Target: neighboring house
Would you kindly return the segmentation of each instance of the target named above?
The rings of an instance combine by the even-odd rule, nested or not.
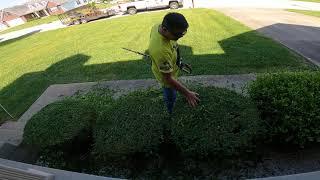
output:
[[[56,1],[49,1],[46,8],[50,15],[55,15],[64,13],[64,11],[61,6],[61,4],[62,4],[64,3],[60,3]]]
[[[31,19],[39,18],[47,16],[50,16],[49,12],[47,11],[47,7],[48,1],[40,1],[42,2],[28,3],[21,5],[19,5],[4,9],[6,10],[4,11],[20,16],[18,17],[23,17],[28,20],[33,20]]]
[[[91,2],[97,2],[94,0],[70,0],[62,4],[61,5],[62,9],[65,11],[67,11],[72,10],[85,5]]]
[[[62,4],[68,1],[69,0],[47,0],[46,8],[45,10],[51,15],[55,15],[60,14],[64,12],[62,8],[61,9],[61,4]],[[44,1],[45,0],[30,0],[25,4],[31,4],[40,3]]]
[[[0,19],[1,29],[5,29],[6,28],[5,26],[9,27],[16,26],[22,24],[24,24],[27,20],[22,16],[21,18],[19,15],[9,12],[8,12],[5,10],[1,10],[1,15]]]
[[[0,31],[7,29],[9,27],[5,21],[3,21],[4,13],[4,11],[2,10],[0,10]]]
[[[33,0],[21,5],[19,5],[4,9],[0,11],[0,30],[2,30],[6,28],[16,26],[24,23],[31,20],[48,16],[53,15],[55,15],[63,13],[64,11],[61,6],[61,4],[62,4],[68,1],[69,0],[51,0],[47,1],[43,0]]]
[[[6,29],[6,28],[15,26],[23,24],[26,22],[31,20],[48,16],[53,15],[61,14],[65,12],[85,5],[91,2],[97,2],[97,0],[30,0],[26,3],[22,5],[18,5],[0,10],[0,30]]]

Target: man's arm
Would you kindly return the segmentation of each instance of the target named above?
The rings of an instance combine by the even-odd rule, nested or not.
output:
[[[178,91],[185,96],[190,106],[195,107],[198,103],[200,100],[198,96],[200,95],[195,92],[193,92],[188,89],[181,83],[175,79],[171,76],[171,73],[163,73],[164,81],[165,81],[174,88]]]

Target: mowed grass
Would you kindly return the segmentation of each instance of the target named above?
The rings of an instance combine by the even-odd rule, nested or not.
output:
[[[320,11],[314,11],[306,10],[302,10],[288,9],[287,11],[299,13],[312,16],[319,17],[320,17]]]
[[[112,7],[113,5],[109,3],[97,3],[95,6],[100,9],[104,9]]]
[[[144,52],[148,46],[150,28],[156,23],[160,23],[163,17],[169,11],[147,13],[113,19],[104,20],[47,32],[26,36],[13,40],[0,43],[0,102],[17,118],[38,98],[50,84],[108,80],[153,78],[152,74],[149,66],[142,57],[125,51],[120,48],[125,47]],[[300,57],[295,55],[279,44],[258,34],[236,21],[216,11],[204,9],[180,10],[189,21],[190,27],[185,37],[178,42],[182,45],[182,55],[187,63],[191,63],[193,67],[193,75],[214,74],[233,74],[259,72],[272,72],[286,70],[300,70],[309,68]],[[9,118],[0,110],[1,122]]]
[[[302,1],[313,2],[320,3],[320,0],[296,0],[298,1]]]
[[[27,22],[23,24],[13,27],[10,28],[3,31],[0,31],[0,34],[3,34],[11,32],[16,31],[27,28],[32,27],[38,25],[50,23],[54,21],[59,20],[57,16],[50,16],[43,18],[30,21]]]

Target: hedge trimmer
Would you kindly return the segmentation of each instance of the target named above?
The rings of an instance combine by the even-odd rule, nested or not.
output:
[[[177,49],[177,61],[176,63],[177,65],[180,69],[181,70],[186,73],[190,74],[192,73],[192,69],[191,65],[182,62],[182,58],[181,58],[179,49]],[[121,48],[123,49],[130,52],[140,55],[149,59],[151,59],[150,55],[136,51],[126,48]]]

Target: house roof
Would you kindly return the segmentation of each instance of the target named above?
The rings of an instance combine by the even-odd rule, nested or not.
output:
[[[59,5],[60,5],[68,1],[71,1],[69,0],[48,0],[55,3]]]
[[[15,14],[9,13],[11,12],[6,12],[5,10],[1,10],[0,13],[0,23],[2,22],[9,21],[14,19],[19,18],[19,16]]]
[[[45,0],[51,2],[52,2],[58,5],[62,4],[68,1],[71,1],[69,0]],[[28,0],[27,3],[34,3],[44,1],[42,0]]]
[[[23,15],[28,14],[28,13],[30,10],[27,6],[23,5],[18,5],[8,8],[4,9],[5,12],[8,12],[14,14],[18,16],[22,16]]]
[[[11,15],[22,16],[28,14],[45,9],[47,8],[48,4],[52,5],[53,4],[59,5],[71,0],[28,0],[25,4],[21,5],[17,5],[12,7],[6,8],[1,11],[2,12],[0,15],[2,15],[2,17],[0,16],[1,19],[0,20],[3,19],[4,13],[5,12],[7,12],[11,14]],[[51,2],[53,3],[49,3],[49,2]]]
[[[32,13],[36,11],[40,11],[41,10],[46,9],[48,2],[43,0],[42,1],[34,2],[28,2],[22,5],[18,5],[8,8],[5,9],[5,11],[16,15],[21,16]]]

